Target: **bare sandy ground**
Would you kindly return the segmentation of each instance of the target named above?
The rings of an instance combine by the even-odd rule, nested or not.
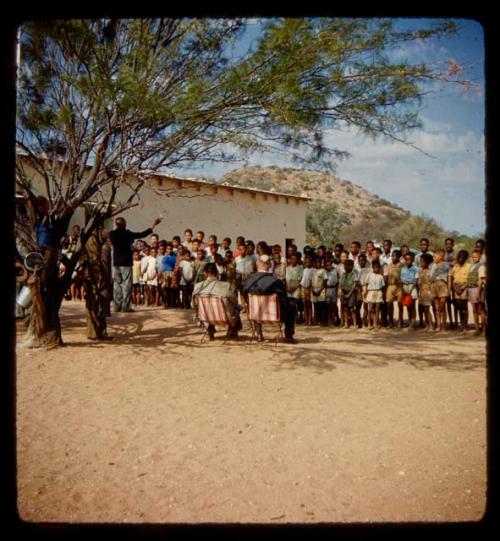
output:
[[[441,333],[325,329],[297,326],[298,345],[249,344],[249,333],[244,330],[240,342],[200,342],[201,334],[189,311],[143,308],[132,314],[115,314],[108,320],[113,342],[95,343],[86,340],[82,302],[67,302],[62,309],[66,347],[50,352],[27,351],[21,346],[22,324],[18,324],[17,371],[17,459],[18,509],[21,518],[28,521],[89,522],[172,522],[312,523],[317,522],[451,521],[480,520],[486,507],[486,358],[484,338],[452,331]]]

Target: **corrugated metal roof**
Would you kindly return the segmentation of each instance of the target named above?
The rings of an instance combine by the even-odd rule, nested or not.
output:
[[[267,195],[271,195],[307,201],[311,200],[311,198],[305,196],[301,196],[274,191],[271,191],[245,187],[236,185],[223,184],[190,177],[180,177],[176,175],[168,173],[161,173],[156,171],[144,170],[140,173],[150,175],[154,177],[166,178],[172,180],[187,182],[220,188],[224,188],[228,189],[254,193],[259,193]],[[28,154],[19,149],[15,151],[19,155],[26,155]],[[91,164],[86,167],[91,168]],[[64,160],[57,160],[62,162]]]
[[[146,170],[142,172],[150,175],[167,179],[187,182],[220,188],[224,188],[248,192],[258,193],[302,200],[307,201],[311,200],[310,198],[281,192],[250,188],[237,185],[223,184],[190,177],[179,177],[181,176],[165,173],[160,173]]]

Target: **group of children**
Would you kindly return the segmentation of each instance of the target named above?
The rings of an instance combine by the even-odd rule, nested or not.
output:
[[[156,234],[151,235],[149,244],[140,240],[136,241],[133,253],[133,303],[160,306],[167,308],[190,308],[194,284],[204,279],[203,269],[210,262],[216,263],[220,280],[229,281],[240,294],[240,301],[244,307],[244,298],[241,292],[244,281],[255,272],[257,258],[264,253],[272,257],[272,272],[284,282],[288,294],[297,304],[297,323],[360,328],[403,327],[405,309],[408,317],[408,330],[417,327],[417,314],[420,326],[428,330],[443,331],[448,320],[451,328],[467,329],[468,315],[468,302],[472,303],[476,335],[486,327],[486,301],[485,242],[479,238],[470,257],[466,250],[455,251],[453,239],[446,239],[444,247],[429,252],[429,242],[426,238],[420,240],[420,252],[416,253],[406,245],[393,249],[391,240],[384,240],[381,248],[369,240],[362,251],[360,242],[353,241],[347,250],[339,242],[330,252],[324,245],[314,249],[306,245],[302,253],[291,243],[283,255],[280,244],[268,245],[264,240],[257,243],[239,236],[233,250],[231,238],[225,237],[219,245],[216,235],[210,235],[206,243],[203,230],[194,235],[191,229],[185,229],[184,240],[175,235],[171,241],[160,240]]]

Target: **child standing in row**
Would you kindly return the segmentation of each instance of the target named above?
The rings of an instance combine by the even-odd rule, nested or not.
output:
[[[298,264],[299,259],[297,253],[292,253],[289,258],[290,264],[286,268],[286,289],[288,297],[293,298],[297,304],[297,320],[300,321],[300,315],[298,303],[300,299],[301,291],[301,287],[300,285],[303,273],[303,266]]]
[[[340,280],[340,287],[342,295],[341,300],[342,311],[341,315],[342,321],[342,327],[347,328],[353,325],[356,327],[356,311],[357,299],[358,277],[357,273],[353,268],[355,263],[351,260],[347,259],[343,262],[344,270]]]
[[[322,261],[319,257],[315,259],[315,267],[313,270],[311,281],[311,300],[314,307],[314,317],[317,325],[328,326],[328,316],[326,308],[326,285],[328,277],[325,268],[322,267]]]
[[[314,270],[312,264],[312,259],[309,255],[304,258],[304,265],[302,277],[300,284],[301,295],[301,299],[303,303],[304,309],[304,319],[306,325],[312,325],[312,314],[311,291],[312,278]]]
[[[326,283],[326,304],[327,308],[328,322],[331,325],[336,325],[339,319],[338,313],[337,300],[338,275],[336,270],[333,266],[333,259],[325,259],[325,269],[327,278]]]
[[[411,330],[415,328],[415,320],[416,316],[415,307],[415,302],[417,299],[417,287],[418,269],[414,264],[414,255],[412,252],[408,252],[405,256],[405,265],[401,266],[400,276],[402,287],[402,295],[401,300],[404,295],[410,295],[411,299],[411,303],[405,307],[407,308],[409,323],[408,330]],[[401,301],[399,304],[400,316],[400,322],[402,326],[403,310],[403,305]]]
[[[361,319],[361,308],[363,308],[363,315],[361,325],[362,326],[368,327],[368,304],[366,299],[367,295],[367,291],[368,277],[371,271],[371,268],[368,262],[367,254],[362,253],[358,256],[359,272],[358,270],[359,280],[358,302],[357,309],[358,318]]]
[[[473,311],[475,327],[475,336],[479,335],[486,326],[485,299],[486,275],[486,270],[484,262],[481,262],[482,253],[479,249],[472,252],[472,262],[468,276],[468,299],[471,303],[473,307]]]
[[[379,318],[380,308],[383,301],[383,290],[385,286],[385,280],[382,274],[381,264],[379,260],[373,260],[372,262],[371,271],[368,276],[367,283],[367,292],[366,299],[368,306],[368,313],[369,329],[380,328],[381,326]]]
[[[436,331],[438,332],[443,331],[446,321],[446,302],[448,295],[448,277],[450,269],[449,264],[444,261],[444,257],[445,253],[444,249],[437,249],[433,255],[434,261],[430,268],[431,282],[431,288],[435,310],[436,324]]]
[[[132,300],[133,304],[138,305],[143,302],[143,286],[141,283],[141,258],[140,254],[138,250],[134,250],[132,256],[133,260],[132,277]]]
[[[173,243],[167,243],[166,248],[166,253],[163,259],[162,276],[163,300],[163,304],[164,308],[175,308],[175,294],[173,288],[173,276],[177,257],[173,250]]]
[[[385,301],[387,304],[387,308],[388,324],[389,328],[394,328],[394,303],[400,303],[402,292],[402,287],[400,275],[401,273],[401,264],[400,262],[401,254],[400,250],[394,249],[390,256],[390,263],[387,264],[385,268],[385,276],[387,287],[385,294]],[[400,313],[399,321],[402,326],[402,318]]]
[[[429,332],[432,328],[432,320],[430,311],[433,300],[432,296],[431,283],[430,266],[433,261],[433,256],[428,253],[424,253],[420,258],[420,267],[417,280],[418,292],[418,298],[419,306],[422,307],[424,317],[426,322],[424,330]]]
[[[471,265],[467,261],[469,257],[468,251],[464,250],[460,250],[456,255],[455,260],[456,262],[451,269],[449,277],[448,291],[450,298],[453,294],[455,309],[459,315],[461,327],[461,332],[465,332],[467,328],[468,316],[468,296],[467,285],[468,277]],[[451,321],[451,309],[449,313]],[[449,261],[446,262],[450,265]]]
[[[185,249],[179,266],[179,270],[180,278],[179,282],[181,293],[181,306],[185,309],[189,309],[191,306],[191,299],[194,286],[194,269],[189,250]]]

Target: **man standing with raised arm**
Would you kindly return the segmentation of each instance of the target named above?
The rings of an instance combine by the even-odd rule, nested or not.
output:
[[[116,312],[131,312],[135,311],[130,307],[132,287],[132,249],[131,247],[133,240],[145,237],[153,232],[154,227],[161,222],[161,218],[154,219],[153,226],[141,232],[132,232],[126,228],[126,222],[124,218],[118,217],[115,221],[116,229],[111,231],[109,235],[113,248],[113,298]]]

